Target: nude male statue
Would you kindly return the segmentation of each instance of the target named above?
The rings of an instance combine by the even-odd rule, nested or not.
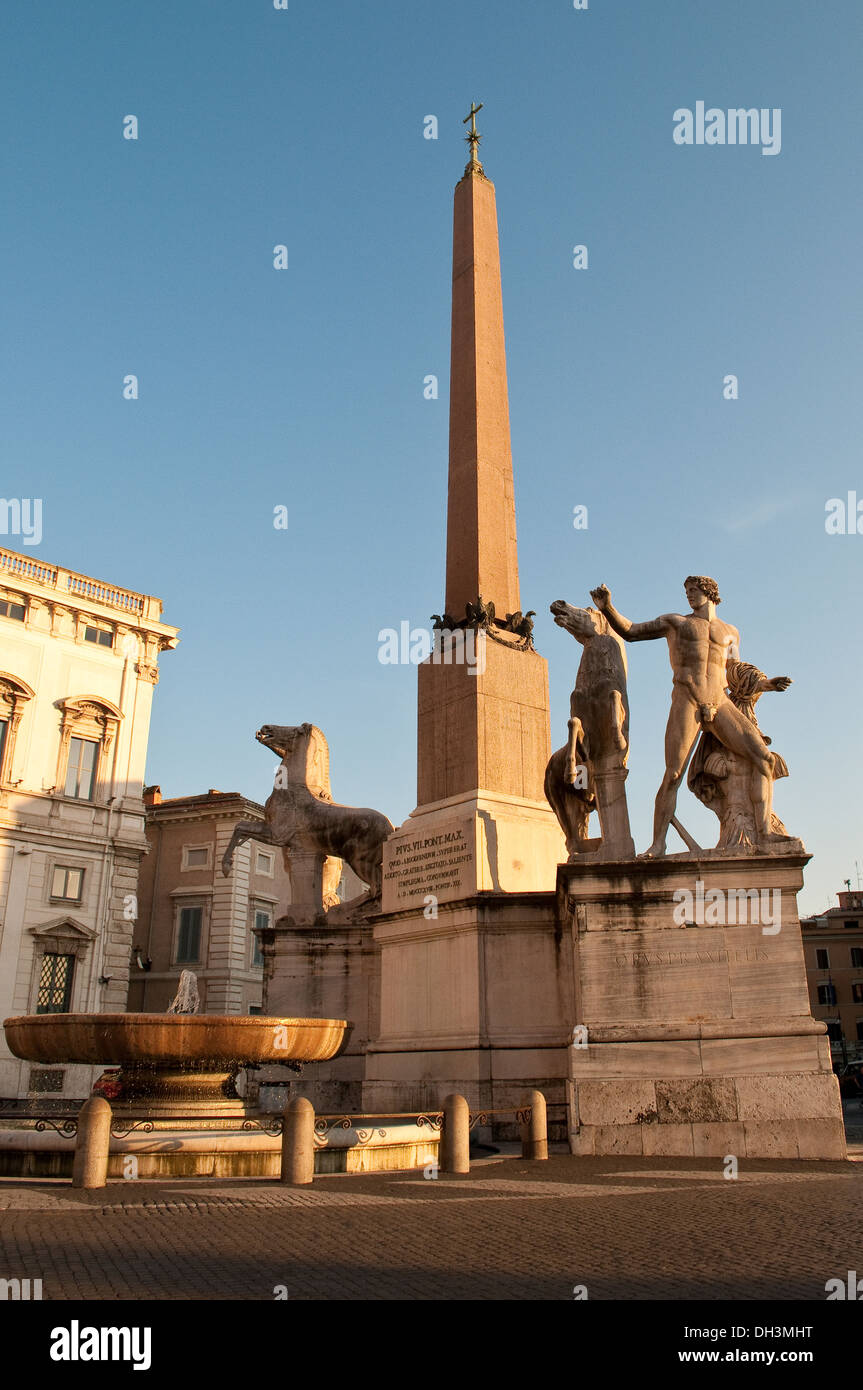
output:
[[[666,836],[675,811],[678,788],[699,732],[707,729],[722,744],[751,763],[750,793],[759,844],[765,846],[788,838],[771,830],[773,757],[756,726],[736,707],[726,692],[726,659],[739,659],[739,631],[715,616],[720,597],[716,581],[706,576],[689,576],[683,585],[692,612],[686,615],[666,614],[645,623],[633,623],[614,609],[609,589],[604,584],[590,592],[597,608],[605,614],[611,627],[628,642],[667,638],[673,677],[671,708],[665,736],[665,772],[655,803],[653,843],[641,858],[658,858],[666,854]]]

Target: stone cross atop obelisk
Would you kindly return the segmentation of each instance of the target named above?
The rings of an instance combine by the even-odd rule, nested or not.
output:
[[[494,185],[486,178],[478,158],[479,135],[474,120],[482,105],[470,104],[470,159],[454,197],[448,500],[446,581],[446,612],[458,620],[464,618],[466,605],[480,598],[494,603],[498,617],[519,611],[519,595],[514,498],[496,206]]]

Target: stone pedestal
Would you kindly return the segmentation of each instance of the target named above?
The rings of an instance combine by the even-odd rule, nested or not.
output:
[[[334,1017],[348,1020],[350,1031],[346,1048],[333,1061],[311,1063],[298,1075],[283,1068],[263,1068],[256,1074],[257,1083],[266,1083],[258,1093],[263,1109],[280,1109],[285,1096],[280,1087],[290,1085],[290,1095],[309,1098],[319,1113],[361,1112],[365,1049],[369,1038],[377,1032],[378,983],[377,952],[370,923],[364,921],[342,926],[296,925],[288,917],[277,922],[264,946],[265,964],[264,1013],[277,1009],[280,1017]]]
[[[382,913],[374,923],[374,936],[380,955],[380,1029],[367,1051],[363,1103],[369,1113],[438,1108],[448,1092],[464,1094],[472,1109],[516,1107],[531,1089],[541,1089],[552,1107],[552,1134],[565,1102],[573,1008],[571,949],[556,927],[553,893],[488,893],[439,904],[436,917],[413,911]],[[500,1124],[513,1128],[512,1115]]]
[[[384,847],[382,908],[385,913],[428,907],[430,898],[440,903],[461,900],[482,892],[554,892],[557,866],[566,851],[562,832],[548,803],[490,792],[477,791],[419,808],[389,838]]]
[[[760,1157],[845,1158],[841,1105],[824,1024],[811,1018],[796,899],[808,855],[731,857],[672,856],[664,860],[562,865],[558,873],[558,916],[572,949],[577,1036],[569,1052],[570,1145],[573,1153]]]

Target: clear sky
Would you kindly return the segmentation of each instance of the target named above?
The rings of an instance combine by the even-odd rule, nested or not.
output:
[[[553,747],[562,743],[579,650],[546,611],[557,596],[582,606],[600,580],[635,620],[680,609],[688,572],[717,577],[724,616],[742,630],[742,657],[795,681],[787,694],[764,696],[758,716],[792,771],[777,787],[776,811],[814,853],[801,906],[820,911],[863,857],[859,807],[860,597],[863,535],[826,535],[825,501],[862,488],[860,185],[862,8],[858,0],[592,1],[580,12],[567,0],[368,0],[289,0],[152,0],[138,4],[5,0],[0,18],[3,194],[2,495],[44,499],[43,541],[36,549],[0,535],[0,543],[160,597],[182,643],[161,659],[147,774],[170,797],[214,787],[266,798],[274,760],[252,737],[260,723],[317,723],[329,737],[334,797],[383,810],[398,824],[415,805],[416,668],[378,663],[379,629],[427,623],[443,602],[452,191],[466,159],[461,120],[472,100],[481,101],[482,160],[497,188],[523,607],[538,609],[536,644],[551,664]],[[630,649],[630,808],[638,849],[648,845],[671,680],[664,642]],[[674,144],[674,110],[706,106],[781,108],[781,152],[769,158],[756,146]],[[694,835],[712,844],[717,821],[685,791],[678,812]],[[573,245],[588,245],[589,269],[572,268]],[[739,400],[723,399],[723,378],[738,375]],[[126,374],[138,375],[139,400],[123,399]],[[439,399],[423,398],[425,375],[440,377]],[[571,526],[576,504],[589,507],[587,531]],[[138,141],[123,139],[123,117],[138,117]],[[288,269],[273,269],[274,245],[288,246]],[[425,116],[438,117],[438,140],[423,138]],[[272,526],[277,505],[288,506],[288,530]]]

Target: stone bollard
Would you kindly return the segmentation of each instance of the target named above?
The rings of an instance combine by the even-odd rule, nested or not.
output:
[[[107,1175],[112,1117],[111,1105],[103,1097],[95,1096],[86,1101],[79,1111],[77,1123],[77,1136],[73,1166],[72,1187],[92,1189],[105,1187]]]
[[[313,1183],[315,1159],[315,1110],[310,1101],[302,1096],[289,1100],[284,1111],[282,1136],[281,1183],[293,1185],[307,1185]]]
[[[547,1118],[546,1100],[541,1092],[535,1090],[530,1093],[524,1109],[530,1108],[530,1118],[523,1123],[521,1129],[522,1157],[526,1159],[543,1160],[548,1159]]]
[[[443,1110],[444,1117],[441,1139],[441,1157],[440,1171],[448,1173],[470,1173],[469,1153],[470,1117],[469,1107],[466,1099],[459,1094],[451,1094],[445,1098]]]

